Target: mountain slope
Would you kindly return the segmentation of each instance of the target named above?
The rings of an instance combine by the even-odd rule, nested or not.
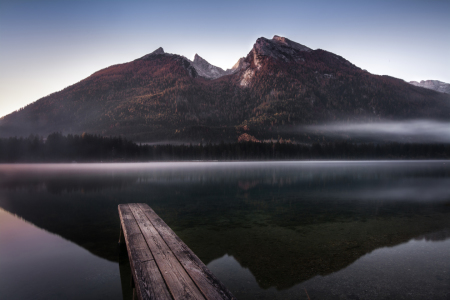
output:
[[[392,77],[372,75],[339,56],[323,50],[315,50],[276,35],[273,39],[259,38],[247,56],[239,60],[233,68],[226,71],[211,65],[197,55],[193,62],[182,56],[164,53],[162,48],[131,62],[108,67],[61,91],[40,99],[21,110],[0,119],[0,136],[37,134],[46,135],[51,132],[74,133],[86,132],[104,135],[122,135],[137,141],[145,142],[171,140],[184,141],[234,141],[245,132],[259,139],[278,138],[292,138],[309,141],[307,136],[296,129],[297,125],[314,124],[319,122],[336,121],[430,118],[448,120],[450,96],[413,85]]]
[[[170,123],[170,112],[176,103],[166,101],[165,95],[171,91],[176,90],[182,91],[184,86],[191,86],[198,75],[195,69],[187,59],[181,56],[164,53],[161,48],[156,51],[132,62],[109,67],[93,74],[87,78],[61,91],[43,98],[29,105],[22,110],[4,117],[1,123],[1,129],[13,135],[23,135],[32,133],[43,134],[54,131],[60,131],[64,133],[91,132],[102,134],[116,133],[124,135],[127,131],[123,127],[146,125],[148,119],[158,119],[159,115],[167,116]],[[151,130],[156,130],[160,126],[153,124]]]
[[[427,118],[448,120],[450,97],[428,90],[412,86],[402,80],[387,76],[373,75],[357,67],[338,55],[322,50],[313,50],[301,45],[294,47],[286,46],[293,43],[287,39],[276,37],[271,40],[259,38],[245,60],[248,67],[240,72],[238,82],[241,87],[248,90],[252,98],[253,109],[240,126],[255,129],[251,132],[259,139],[286,133],[291,125],[333,121],[375,121],[385,119],[419,119]]]

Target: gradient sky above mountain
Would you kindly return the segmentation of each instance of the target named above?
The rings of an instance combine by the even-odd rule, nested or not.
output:
[[[247,54],[258,37],[284,36],[314,49],[321,48],[342,56],[358,66],[375,74],[387,74],[407,81],[433,79],[450,82],[450,39],[448,32],[450,25],[450,2],[445,0],[335,1],[330,0],[314,1],[129,1],[62,1],[0,0],[0,117],[40,98],[77,82],[102,68],[136,59],[162,46],[166,52],[180,54],[192,59],[196,52],[211,63],[225,69],[230,67],[241,57]]]

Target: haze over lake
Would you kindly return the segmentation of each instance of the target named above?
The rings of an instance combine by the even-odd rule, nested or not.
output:
[[[118,203],[146,202],[176,233],[228,288],[239,299],[307,299],[307,294],[312,299],[378,299],[382,298],[409,299],[449,299],[450,292],[450,163],[446,161],[414,161],[342,162],[324,161],[320,162],[204,162],[125,164],[60,164],[0,165],[0,295],[6,295],[6,299],[131,299],[130,274],[126,251],[117,247],[119,230]]]

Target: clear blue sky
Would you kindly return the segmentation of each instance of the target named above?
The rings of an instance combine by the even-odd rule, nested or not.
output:
[[[342,56],[358,66],[375,74],[385,74],[401,78],[407,81],[433,79],[450,82],[450,0],[338,1],[334,0],[310,1],[122,1],[60,1],[0,0],[0,117],[53,92],[60,90],[83,79],[96,71],[111,65],[130,61],[151,52],[161,46],[166,52],[180,54],[192,59],[196,52],[211,63],[225,69],[230,67],[241,57],[247,54],[258,37],[284,36],[314,49],[321,48]]]

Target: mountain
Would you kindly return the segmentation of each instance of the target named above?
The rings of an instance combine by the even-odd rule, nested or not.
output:
[[[246,66],[244,62],[244,58],[240,58],[236,64],[230,69],[224,70],[211,64],[197,54],[195,54],[194,61],[193,60],[192,65],[196,70],[200,77],[201,76],[208,79],[216,79],[223,76],[233,74],[239,71]]]
[[[47,135],[55,131],[80,134],[84,132],[108,136],[120,135],[139,142],[183,141],[235,141],[245,133],[258,140],[284,138],[299,141],[324,140],[319,134],[312,137],[301,130],[301,126],[324,122],[423,119],[448,120],[450,109],[450,95],[415,86],[394,77],[373,75],[359,68],[340,56],[320,49],[314,50],[283,37],[275,36],[271,39],[259,38],[247,56],[239,60],[232,68],[225,71],[212,65],[197,55],[193,61],[179,55],[165,53],[162,48],[133,61],[108,67],[65,89],[40,99],[22,109],[0,119],[0,136],[26,136],[33,134]]]
[[[450,94],[450,84],[436,80],[423,80],[419,82],[415,81],[410,81],[409,83],[413,85],[433,90],[443,93],[445,93]]]
[[[194,61],[192,62],[192,66],[196,69],[197,73],[201,76],[208,79],[214,79],[230,74],[234,73],[234,69],[233,71],[229,70],[225,71],[222,69],[211,64],[197,54],[195,54]]]
[[[246,68],[248,66],[245,62],[245,58],[243,57],[241,58],[240,58],[232,68],[227,70],[227,71],[232,72],[240,71],[242,69]]]

